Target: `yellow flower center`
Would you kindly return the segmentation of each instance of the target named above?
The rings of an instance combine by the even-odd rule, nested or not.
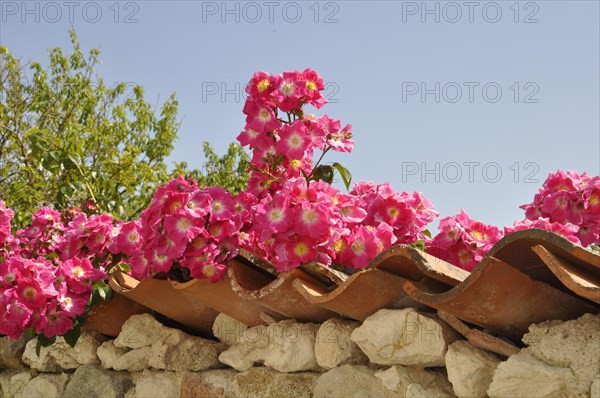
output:
[[[341,253],[345,248],[345,244],[343,239],[339,239],[334,243],[333,248],[336,253]]]
[[[210,225],[208,229],[209,233],[214,236],[217,236],[222,234],[222,228],[221,226],[217,224],[212,224],[214,225]]]
[[[466,263],[470,262],[471,258],[469,252],[465,250],[462,250],[458,253],[461,263]]]
[[[259,116],[262,120],[266,121],[270,120],[270,115],[267,109],[263,109],[259,112]]]
[[[364,242],[359,240],[352,242],[351,249],[352,249],[354,253],[361,253],[364,251],[365,247]]]
[[[302,212],[302,220],[307,224],[312,224],[316,222],[317,220],[317,214],[314,210],[308,209]]]
[[[308,91],[312,91],[316,90],[316,86],[315,82],[311,81],[307,81],[306,84],[306,88]]]
[[[199,249],[202,248],[205,244],[206,243],[204,238],[201,236],[197,236],[192,242],[192,246],[195,248]]]
[[[294,159],[290,161],[290,166],[295,169],[300,167],[302,164],[302,162],[303,161]]]
[[[269,213],[269,220],[272,222],[278,222],[282,220],[283,218],[283,211],[282,213],[281,209],[275,208],[277,209],[272,209]]]
[[[307,254],[309,250],[308,246],[303,242],[300,242],[296,244],[294,248],[294,253],[298,256],[303,256]]]
[[[295,89],[295,87],[293,83],[291,82],[287,82],[283,84],[281,88],[281,92],[286,96],[290,96],[294,93]]]
[[[131,243],[136,243],[138,240],[139,236],[137,232],[130,232],[127,236],[127,240]]]
[[[268,79],[265,78],[257,83],[257,88],[259,92],[262,92],[269,87],[270,83]]]
[[[203,275],[204,275],[209,278],[213,277],[214,276],[216,272],[216,268],[212,265],[205,265],[202,271]]]
[[[78,266],[75,266],[72,271],[72,275],[77,278],[81,277],[84,275],[84,271],[82,267]]]
[[[289,143],[292,148],[299,148],[302,144],[302,138],[298,135],[292,135],[294,136],[290,137]]]
[[[28,287],[23,290],[23,295],[26,299],[30,300],[34,298],[36,296],[36,292],[34,288],[32,287]]]
[[[189,219],[184,218],[180,218],[177,222],[177,229],[182,232],[187,231],[191,228],[191,223]]]

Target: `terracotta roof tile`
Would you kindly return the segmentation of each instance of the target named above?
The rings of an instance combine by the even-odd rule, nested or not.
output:
[[[362,320],[382,308],[395,308],[427,306],[441,311],[457,329],[484,348],[506,355],[512,348],[489,334],[460,322],[464,321],[518,342],[530,324],[553,319],[574,319],[587,312],[600,313],[600,256],[574,244],[555,234],[540,230],[525,230],[508,235],[496,244],[471,274],[429,254],[406,245],[394,246],[373,260],[367,268],[348,276],[312,263],[276,276],[270,263],[245,253],[231,262],[225,281],[213,284],[203,279],[182,283],[147,279],[137,285],[125,276],[112,276],[111,285],[116,291],[185,325],[204,332],[216,314],[211,308],[229,315],[250,326],[290,318],[308,322],[320,322],[335,316]]]

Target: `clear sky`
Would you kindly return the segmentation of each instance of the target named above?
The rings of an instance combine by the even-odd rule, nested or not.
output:
[[[68,27],[75,27],[83,48],[99,47],[102,51],[99,72],[108,84],[120,81],[142,84],[151,103],[160,103],[175,91],[180,103],[181,130],[171,160],[186,160],[193,167],[202,167],[201,141],[209,140],[221,154],[244,126],[242,89],[256,69],[274,73],[311,67],[325,78],[329,102],[320,112],[353,124],[356,146],[352,153],[331,157],[351,170],[355,180],[389,181],[397,191],[423,191],[443,217],[458,213],[462,207],[474,218],[503,227],[524,216],[518,205],[529,202],[549,172],[559,169],[600,174],[600,31],[600,1],[320,1],[55,1],[0,1],[0,42],[25,60],[46,60],[48,47],[69,47]]]

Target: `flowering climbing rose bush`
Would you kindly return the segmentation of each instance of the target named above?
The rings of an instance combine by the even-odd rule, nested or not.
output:
[[[436,257],[441,258],[467,271],[471,271],[497,241],[501,239],[503,235],[502,231],[495,226],[487,225],[482,222],[471,219],[465,211],[462,210],[458,215],[447,217],[441,220],[438,228],[440,231],[431,241],[427,242],[428,252]]]
[[[283,272],[314,260],[327,266],[338,264],[357,269],[365,268],[372,259],[395,244],[426,245],[428,252],[470,272],[503,235],[527,228],[543,228],[584,246],[600,243],[600,177],[559,171],[550,175],[532,202],[523,206],[526,218],[503,230],[470,218],[465,211],[440,221],[438,234],[431,239],[426,226],[439,215],[420,192],[396,192],[389,183],[358,182],[350,190],[351,174],[340,163],[322,164],[324,157],[330,151],[350,153],[354,146],[352,126],[326,115],[318,116],[305,112],[305,107],[322,108],[325,104],[323,79],[315,70],[308,69],[274,75],[256,71],[247,86],[248,97],[244,105],[245,125],[237,139],[252,152],[249,183],[245,191],[235,196],[220,187],[198,187],[197,182],[180,177],[158,188],[150,203],[137,219],[124,222],[105,214],[97,214],[92,203],[60,213],[45,206],[33,214],[31,225],[14,232],[10,225],[15,213],[0,200],[0,335],[17,338],[24,333],[39,334],[38,343],[47,344],[62,334],[73,345],[86,312],[98,297],[109,298],[110,290],[104,281],[113,269],[128,272],[138,279],[178,274],[185,278],[209,279],[213,284],[222,279],[229,261],[243,248],[273,263],[278,271]],[[335,172],[339,175],[349,192],[345,193],[332,185]]]
[[[289,179],[274,195],[268,194],[257,204],[247,241],[241,242],[249,250],[256,252],[273,263],[278,271],[282,272],[311,261],[317,261],[325,265],[336,263],[347,265],[357,269],[366,267],[370,260],[396,243],[413,243],[420,239],[427,223],[437,216],[430,203],[418,193],[410,194],[394,192],[389,185],[358,184],[352,192],[345,194],[324,181],[311,181],[307,184],[304,178]]]
[[[319,164],[328,151],[351,152],[354,146],[352,127],[349,123],[343,127],[341,122],[326,115],[318,117],[304,112],[304,106],[311,105],[319,109],[327,102],[320,93],[324,88],[323,79],[312,69],[303,71],[285,72],[279,76],[257,71],[247,86],[248,95],[243,111],[246,116],[246,126],[238,137],[239,143],[250,148],[252,153],[250,182],[246,191],[255,195],[258,200],[249,227],[242,235],[241,246],[270,260],[280,272],[294,268],[311,261],[317,261],[325,265],[340,263],[357,269],[366,267],[370,260],[395,243],[412,243],[424,238],[425,226],[437,216],[430,202],[419,193],[396,193],[389,184],[360,183],[348,194],[344,194],[331,185],[334,170],[339,172],[346,185],[350,184],[350,173],[338,163],[328,166]],[[320,155],[315,164],[313,159],[317,151]]]
[[[180,177],[161,187],[157,191],[147,209],[142,212],[140,219],[123,224],[118,234],[116,247],[113,248],[114,253],[120,253],[124,256],[123,261],[130,265],[132,275],[140,280],[159,273],[167,273],[174,264],[187,270],[192,278],[207,278],[214,282],[221,280],[226,269],[225,264],[238,254],[238,237],[244,224],[248,221],[250,208],[257,201],[252,195],[243,192],[234,196],[221,187],[208,187],[200,190],[195,181],[189,181]]]
[[[504,228],[503,233],[495,227],[471,219],[463,209],[459,215],[442,219],[439,226],[440,231],[431,241],[427,242],[428,252],[453,264],[470,271],[502,236],[518,231],[533,228],[546,230],[562,236],[574,243],[585,247],[593,244],[600,245],[600,176],[590,176],[572,171],[563,172],[559,170],[550,174],[531,203],[520,206],[525,212],[526,218]]]
[[[68,341],[73,344],[78,336],[77,331],[92,295],[95,283],[102,289],[106,276],[105,267],[109,260],[105,252],[113,226],[112,217],[105,215],[87,217],[84,213],[75,210],[70,214],[71,220],[65,224],[59,213],[47,207],[42,208],[35,212],[30,225],[12,235],[10,223],[14,213],[0,200],[0,335],[5,335],[17,339],[22,333],[40,334],[40,342],[51,342],[56,335],[64,335],[74,330],[73,336]]]
[[[600,243],[600,176],[590,176],[585,173],[581,175],[574,171],[563,172],[559,170],[555,174],[551,172],[539,191],[534,197],[533,202],[521,206],[525,211],[526,220],[516,224],[514,228],[524,228],[534,225],[556,232],[583,246]]]
[[[256,72],[246,87],[248,95],[243,110],[246,117],[246,125],[237,138],[241,145],[249,147],[252,152],[250,180],[246,191],[255,195],[261,199],[263,195],[276,192],[288,179],[303,177],[308,180],[319,179],[319,162],[313,163],[314,151],[320,151],[321,156],[330,151],[349,152],[353,149],[354,143],[350,123],[342,127],[341,122],[326,115],[318,117],[304,112],[303,107],[310,104],[319,110],[327,101],[320,93],[324,88],[322,76],[310,68],[304,71],[285,72],[280,75],[271,75],[265,72]],[[338,164],[334,164],[347,183],[347,170]]]

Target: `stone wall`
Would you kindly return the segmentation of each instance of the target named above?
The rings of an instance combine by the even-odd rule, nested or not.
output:
[[[435,315],[405,310],[380,310],[362,323],[332,319],[322,324],[303,324],[287,321],[249,328],[222,314],[217,317],[213,329],[220,342],[188,335],[179,330],[166,327],[147,314],[132,316],[124,326],[120,335],[114,340],[85,331],[74,349],[61,340],[35,355],[36,341],[0,339],[0,381],[2,397],[271,397],[574,397],[600,397],[600,316],[588,314],[576,320],[564,322],[551,321],[531,326],[522,340],[526,347],[507,359],[475,347],[463,339]]]

